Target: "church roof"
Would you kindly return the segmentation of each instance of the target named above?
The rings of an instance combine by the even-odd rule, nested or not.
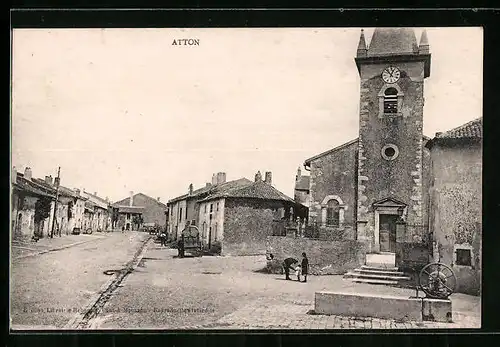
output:
[[[346,147],[347,147],[352,144],[357,143],[358,139],[358,138],[355,139],[350,141],[334,148],[321,153],[305,160],[304,164],[305,166],[309,166],[311,162],[326,155],[333,153]]]
[[[418,54],[418,48],[417,39],[413,28],[375,28],[367,53],[368,57],[395,55],[399,55]]]

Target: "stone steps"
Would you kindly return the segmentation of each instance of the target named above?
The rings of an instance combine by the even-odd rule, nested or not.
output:
[[[411,280],[411,277],[407,276],[404,272],[400,272],[398,268],[388,264],[382,264],[385,266],[364,265],[349,272],[344,275],[344,278],[350,279],[354,282],[361,283],[377,284],[392,285],[396,285],[406,283]]]

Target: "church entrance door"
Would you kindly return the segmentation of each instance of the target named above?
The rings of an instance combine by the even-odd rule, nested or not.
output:
[[[395,215],[381,214],[379,217],[379,234],[380,252],[388,252],[395,253],[396,249],[396,223],[399,216]]]

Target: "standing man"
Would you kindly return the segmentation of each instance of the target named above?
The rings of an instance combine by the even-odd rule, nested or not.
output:
[[[305,252],[303,252],[302,255],[303,258],[301,264],[301,270],[303,277],[304,275],[304,281],[302,282],[307,282],[308,266],[308,259]],[[299,280],[300,282],[300,279]]]
[[[286,281],[287,280],[291,280],[290,276],[289,278],[290,273],[290,269],[293,270],[295,269],[291,266],[294,264],[297,264],[298,262],[296,259],[292,258],[286,258],[283,262],[283,266],[286,278],[285,276]]]

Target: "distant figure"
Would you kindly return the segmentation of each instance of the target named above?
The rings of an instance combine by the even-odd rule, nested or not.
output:
[[[303,277],[304,275],[304,281],[302,282],[307,282],[308,266],[308,259],[305,252],[303,252],[302,255],[303,258],[301,264],[301,270]],[[300,275],[299,277],[299,282],[300,280]]]
[[[161,246],[167,246],[167,238],[165,233],[163,232],[160,233],[160,238]]]
[[[290,276],[289,278],[290,270],[290,269],[295,270],[292,266],[293,264],[297,264],[298,262],[296,259],[292,258],[286,258],[283,262],[283,266],[285,274],[285,279],[287,280],[291,280]]]
[[[183,234],[178,242],[178,254],[179,258],[183,258],[184,256],[184,237]]]
[[[122,226],[122,234],[124,232],[125,228],[126,227]]]
[[[301,265],[297,265],[295,268],[295,273],[297,277],[297,281],[301,282],[300,281],[301,271],[301,268],[302,270]]]

